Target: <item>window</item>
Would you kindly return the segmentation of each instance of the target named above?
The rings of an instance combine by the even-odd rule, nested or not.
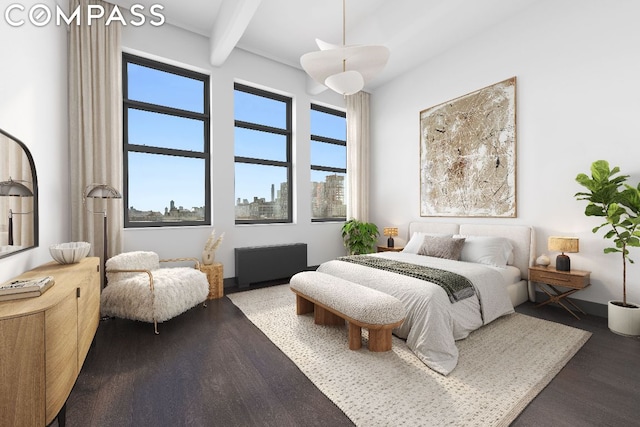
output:
[[[204,225],[211,225],[210,202],[210,150],[209,77],[202,74],[127,54],[123,54],[124,168],[124,183],[125,227]]]
[[[346,168],[346,114],[343,112],[312,104],[311,109],[311,179],[312,221],[333,221],[346,220],[345,188]]]
[[[292,156],[291,152],[292,126],[292,102],[290,98],[236,83],[234,99],[235,129],[235,219],[237,224],[250,223],[285,223],[292,222]]]

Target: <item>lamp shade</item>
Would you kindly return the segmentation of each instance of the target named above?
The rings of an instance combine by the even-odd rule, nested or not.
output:
[[[121,193],[116,189],[106,184],[92,184],[86,187],[84,195],[88,198],[122,198]]]
[[[398,228],[396,227],[384,227],[383,230],[383,235],[388,236],[394,237],[398,235]]]
[[[0,182],[0,196],[33,197],[33,192],[27,187],[19,181],[15,181],[9,178],[9,180]]]
[[[325,81],[325,85],[337,93],[344,95],[351,95],[360,91],[364,86],[364,81],[362,76],[359,72],[351,70],[329,76]]]
[[[579,253],[579,239],[574,237],[565,237],[553,236],[548,238],[548,250],[552,251],[556,251],[564,253]]]
[[[304,70],[316,81],[343,95],[344,86],[335,83],[335,80],[343,81],[348,78],[351,83],[357,78],[352,72],[359,74],[358,84],[361,78],[361,85],[359,89],[350,93],[356,93],[369,81],[373,79],[385,66],[389,57],[389,50],[384,46],[361,45],[357,46],[335,46],[317,40],[318,44],[323,46],[325,50],[311,52],[302,56],[300,61]],[[353,90],[355,84],[349,87]],[[340,75],[350,73],[345,76]]]

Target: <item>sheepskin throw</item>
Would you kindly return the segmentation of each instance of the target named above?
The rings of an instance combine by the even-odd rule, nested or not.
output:
[[[206,274],[196,269],[187,267],[159,268],[159,256],[153,252],[136,251],[118,255],[108,260],[106,266],[108,285],[104,289],[101,295],[101,310],[103,315],[153,323],[154,317],[159,323],[168,320],[184,312],[205,300],[209,292],[209,288]],[[117,273],[112,270],[150,270],[153,276],[154,294],[153,299],[148,273]]]

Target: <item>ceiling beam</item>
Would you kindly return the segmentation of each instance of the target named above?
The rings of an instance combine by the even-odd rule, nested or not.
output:
[[[211,32],[210,43],[211,50],[210,61],[212,65],[218,67],[224,64],[229,55],[243,34],[261,2],[261,0],[224,0],[222,3]]]

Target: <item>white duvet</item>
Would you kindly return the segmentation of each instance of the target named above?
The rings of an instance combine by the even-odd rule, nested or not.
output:
[[[476,295],[452,304],[444,290],[438,285],[418,279],[398,274],[338,260],[327,261],[319,266],[318,271],[335,276],[393,295],[403,303],[407,312],[407,317],[401,326],[393,331],[395,335],[406,340],[408,347],[430,368],[444,375],[449,374],[457,365],[458,351],[454,341],[467,337],[470,332],[514,310],[507,292],[503,276],[497,269],[485,265],[424,256],[415,254],[390,252],[384,252],[370,255],[452,271],[468,278],[475,287]]]

